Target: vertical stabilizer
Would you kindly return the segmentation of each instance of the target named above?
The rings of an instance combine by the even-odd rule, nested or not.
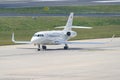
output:
[[[67,31],[71,31],[73,21],[73,17],[74,13],[72,12],[71,12],[67,22],[65,27],[64,30]]]

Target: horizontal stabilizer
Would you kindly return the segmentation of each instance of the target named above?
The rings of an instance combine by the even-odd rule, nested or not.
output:
[[[92,29],[92,27],[88,27],[82,26],[72,26],[72,28],[77,28],[88,29]]]
[[[20,44],[30,44],[32,42],[28,41],[15,41],[14,37],[14,33],[12,33],[12,42]]]
[[[72,28],[77,28],[88,29],[92,29],[92,27],[88,27],[80,26],[72,26]],[[58,27],[54,27],[57,28],[64,28],[66,26],[60,26]]]
[[[66,26],[60,26],[58,27],[54,27],[57,28],[64,28]]]

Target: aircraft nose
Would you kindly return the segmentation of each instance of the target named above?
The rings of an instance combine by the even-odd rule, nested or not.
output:
[[[38,39],[39,38],[33,37],[31,39],[31,43],[36,43]]]

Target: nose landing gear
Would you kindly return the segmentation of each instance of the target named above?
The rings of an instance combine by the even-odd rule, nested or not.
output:
[[[38,49],[36,50],[40,51],[40,44],[38,44]]]
[[[42,49],[45,50],[48,48],[46,46],[42,46]]]

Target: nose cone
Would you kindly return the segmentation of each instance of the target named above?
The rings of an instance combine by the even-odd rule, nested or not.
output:
[[[31,43],[38,43],[38,38],[36,37],[32,37],[31,39]]]

